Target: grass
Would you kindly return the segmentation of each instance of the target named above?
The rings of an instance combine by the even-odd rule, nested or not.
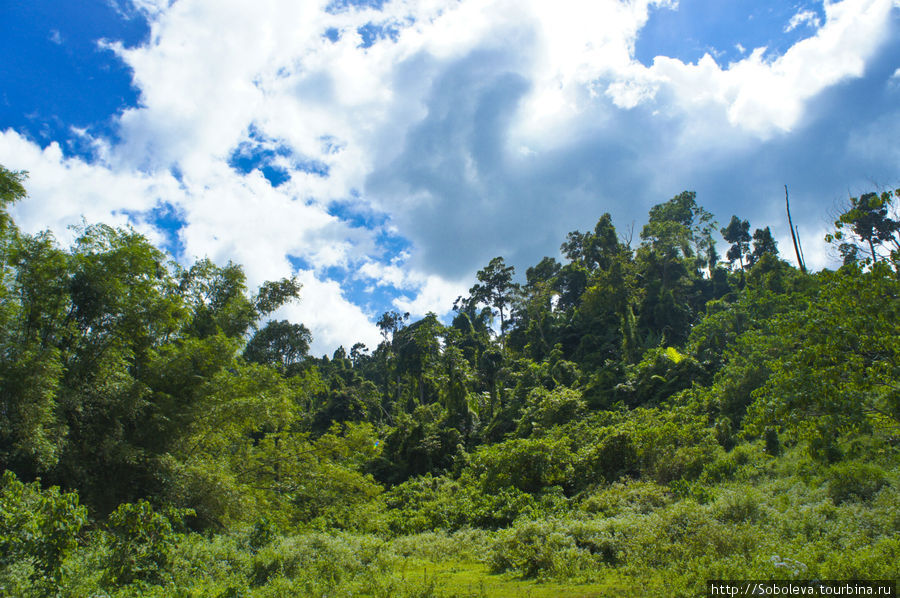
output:
[[[634,581],[611,572],[609,578],[602,583],[572,584],[521,579],[511,574],[492,574],[486,564],[467,562],[448,562],[436,563],[417,559],[405,562],[403,574],[409,581],[421,582],[434,588],[434,595],[443,598],[553,598],[562,596],[574,598],[597,598],[626,596],[635,591]]]

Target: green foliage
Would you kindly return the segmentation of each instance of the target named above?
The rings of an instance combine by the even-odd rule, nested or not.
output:
[[[605,417],[580,422],[569,426],[566,432],[572,439],[572,444],[578,448],[575,463],[575,489],[581,489],[603,481],[612,482],[623,476],[634,476],[664,484],[682,478],[692,480],[699,476],[706,465],[717,458],[721,450],[716,440],[714,430],[706,425],[706,419],[681,406],[662,409],[639,408],[634,410],[609,414]]]
[[[816,298],[804,308],[788,312],[775,319],[773,328],[778,344],[767,365],[772,372],[762,387],[755,391],[750,430],[758,434],[766,424],[798,433],[809,440],[811,448],[823,459],[835,459],[835,450],[827,448],[840,436],[872,433],[885,437],[895,436],[900,417],[900,394],[896,390],[900,373],[895,366],[900,360],[900,302],[885,299],[900,296],[900,283],[883,264],[876,264],[869,273],[854,267],[846,267],[835,273],[821,273],[822,286]]]
[[[390,484],[401,482],[412,476],[430,473],[437,474],[451,469],[462,459],[464,452],[464,440],[458,429],[443,425],[439,404],[427,407],[418,407],[411,417],[398,418],[394,429],[388,434],[384,441],[382,458],[373,465],[374,475],[380,480]]]
[[[301,324],[293,324],[287,321],[270,321],[261,330],[257,331],[248,343],[244,350],[244,358],[250,361],[262,364],[270,364],[285,373],[293,373],[307,355],[312,338],[309,330]]]
[[[5,244],[7,232],[12,223],[11,219],[8,214],[9,207],[14,203],[26,197],[27,194],[23,184],[26,177],[27,173],[23,171],[11,171],[0,164],[0,243]],[[5,266],[5,259],[1,259],[0,265]]]
[[[509,526],[517,519],[524,516],[538,516],[565,511],[565,499],[551,492],[538,497],[513,487],[503,488],[495,492],[485,492],[471,475],[465,475],[457,481],[442,476],[437,478],[427,475],[412,479],[391,489],[385,496],[385,503],[388,508],[388,527],[395,534],[418,533],[433,530],[457,530],[470,526],[485,529],[495,529]]]
[[[570,440],[564,437],[559,439],[541,438],[513,439],[487,447],[483,447],[472,456],[471,469],[478,478],[485,492],[490,493],[497,492],[505,488],[514,488],[524,492],[535,493],[552,486],[571,486],[574,462],[574,456],[570,448]]]
[[[614,388],[614,397],[629,406],[648,405],[658,405],[678,392],[690,387],[693,382],[703,379],[704,371],[701,365],[692,357],[681,353],[673,347],[660,348],[648,350],[638,364],[626,366],[625,380]]]
[[[17,569],[39,586],[49,588],[48,584],[61,581],[61,564],[78,546],[81,531],[87,522],[87,511],[79,502],[77,494],[69,492],[61,492],[58,486],[43,490],[38,482],[22,483],[11,471],[5,471],[0,480],[0,584],[10,577],[15,578]]]
[[[756,229],[753,234],[753,250],[748,259],[748,264],[752,266],[761,260],[764,255],[778,256],[777,244],[768,226],[763,229]]]
[[[738,259],[742,272],[744,268],[744,257],[749,251],[749,244],[751,240],[751,236],[749,232],[749,222],[745,220],[741,221],[735,214],[731,219],[727,227],[721,229],[721,233],[726,242],[733,243],[726,255],[731,264]]]
[[[673,495],[669,487],[652,482],[636,480],[624,480],[602,487],[582,501],[581,508],[585,511],[599,516],[612,517],[628,512],[644,514],[654,511],[673,502]]]
[[[826,235],[825,240],[837,246],[847,265],[859,261],[870,265],[881,260],[890,262],[896,272],[900,263],[900,220],[896,212],[896,200],[900,198],[900,189],[879,193],[870,192],[857,197],[851,197],[848,205],[835,222],[835,232]]]
[[[840,503],[852,500],[865,501],[869,500],[882,489],[887,482],[887,477],[883,469],[874,464],[848,461],[832,465],[827,472],[827,489],[829,497],[836,503]]]
[[[633,436],[624,431],[617,430],[603,436],[597,442],[582,449],[577,466],[577,479],[583,484],[606,481],[613,482],[623,477],[639,475],[641,465],[641,459]]]
[[[106,573],[106,583],[113,585],[123,585],[135,582],[159,583],[166,574],[172,563],[173,551],[180,537],[179,528],[183,527],[183,518],[194,514],[192,510],[167,508],[162,512],[158,512],[145,500],[133,504],[129,503],[121,505],[109,515],[106,526],[109,533],[109,541],[110,549]]]
[[[564,424],[583,415],[587,409],[580,392],[563,386],[551,390],[540,387],[533,390],[529,393],[526,405],[523,409],[517,428],[517,434],[521,436],[538,435],[552,427]]]
[[[479,282],[469,290],[471,297],[467,300],[473,304],[485,304],[496,310],[500,318],[500,334],[503,335],[506,329],[506,314],[513,297],[519,288],[518,284],[512,282],[512,277],[514,273],[514,267],[506,265],[502,257],[494,257],[487,266],[478,272],[476,276]]]
[[[311,334],[301,323],[259,321],[300,293],[295,279],[265,283],[253,293],[240,266],[203,260],[180,268],[134,231],[84,225],[71,249],[60,249],[50,234],[23,235],[7,215],[10,204],[24,197],[23,174],[0,169],[0,468],[0,593],[21,596],[429,596],[451,593],[506,596],[524,587],[536,595],[572,594],[574,582],[592,583],[581,593],[690,596],[702,593],[704,578],[897,577],[898,546],[897,434],[900,418],[895,194],[862,196],[840,217],[833,240],[846,245],[850,266],[809,275],[780,260],[769,227],[755,230],[735,216],[723,231],[741,275],[719,264],[712,233],[719,227],[688,191],[652,208],[635,251],[603,214],[592,231],[570,233],[562,248],[564,264],[548,257],[528,270],[521,288],[501,257],[490,261],[447,327],[434,313],[411,323],[408,314],[388,311],[378,322],[384,341],[372,350],[359,343],[316,360],[308,355]],[[79,493],[17,481],[41,478]],[[490,329],[493,316],[499,315],[499,336]],[[527,586],[514,575],[542,582]]]
[[[580,570],[591,569],[594,560],[590,552],[579,547],[567,529],[551,520],[539,522],[523,522],[502,533],[492,550],[490,564],[493,571],[498,572],[514,571],[526,578],[542,577],[547,578],[566,578],[572,580],[577,577]]]
[[[702,480],[707,483],[716,483],[736,479],[740,480],[753,478],[766,466],[770,463],[770,457],[764,453],[771,455],[767,446],[765,453],[757,443],[745,443],[735,447],[729,452],[721,455],[716,459],[708,463],[704,468],[702,475]]]

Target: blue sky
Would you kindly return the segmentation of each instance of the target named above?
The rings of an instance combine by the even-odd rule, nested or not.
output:
[[[185,263],[202,256],[243,263],[252,283],[293,274],[304,284],[303,299],[277,314],[309,325],[317,352],[379,339],[373,323],[386,309],[445,313],[491,257],[502,255],[522,272],[545,255],[556,256],[567,231],[590,229],[603,212],[610,212],[621,232],[640,228],[650,207],[688,188],[724,224],[733,213],[774,230],[783,250],[789,244],[783,213],[783,185],[788,183],[808,260],[819,268],[831,264],[822,238],[842,199],[881,186],[900,186],[900,3],[896,0],[784,1],[752,0],[596,0],[547,3],[540,0],[333,1],[244,0],[0,0],[0,164],[30,171],[30,198],[16,207],[15,218],[26,231],[52,230],[64,244],[81,219],[133,226]]]

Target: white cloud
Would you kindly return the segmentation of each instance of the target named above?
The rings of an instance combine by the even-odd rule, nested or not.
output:
[[[334,281],[321,281],[312,271],[300,270],[296,273],[299,282],[303,285],[301,291],[301,300],[284,306],[273,314],[273,319],[286,319],[297,322],[302,322],[314,333],[310,351],[314,356],[332,352],[338,345],[343,345],[347,351],[357,342],[361,342],[373,349],[380,341],[380,333],[372,321],[373,314],[364,314],[360,308],[345,297],[339,284]]]
[[[360,276],[373,280],[377,286],[391,286],[399,290],[407,292],[394,299],[393,304],[398,310],[409,313],[415,317],[421,317],[430,312],[441,314],[446,313],[458,297],[466,295],[474,277],[470,276],[460,280],[447,280],[440,276],[427,274],[399,266],[395,263],[387,264],[368,262],[359,268],[358,272]]]
[[[31,199],[17,208],[17,218],[30,231],[48,226],[58,233],[83,216],[89,221],[128,222],[124,210],[143,213],[166,201],[187,219],[180,233],[186,259],[205,256],[244,263],[252,284],[291,273],[290,255],[305,260],[303,301],[285,312],[309,325],[320,351],[339,343],[378,342],[371,317],[352,302],[324,272],[331,267],[346,268],[353,277],[404,292],[393,305],[416,314],[445,310],[469,285],[459,272],[471,273],[498,252],[522,259],[554,253],[566,230],[586,227],[623,197],[617,216],[642,217],[646,207],[696,183],[687,177],[797,129],[816,95],[840,82],[863,76],[867,62],[890,35],[892,0],[826,1],[824,25],[812,13],[798,12],[787,26],[812,25],[818,30],[777,57],[759,47],[737,62],[722,67],[709,54],[693,64],[661,56],[648,68],[634,58],[634,47],[651,9],[678,5],[667,0],[564,0],[390,0],[381,11],[364,7],[328,13],[329,0],[178,0],[109,0],[125,12],[138,11],[151,21],[149,42],[132,48],[106,43],[131,69],[141,102],[118,118],[116,143],[82,134],[95,148],[96,162],[65,158],[55,143],[43,149],[10,130],[0,135],[0,164],[32,170]],[[242,145],[288,150],[273,159],[291,178],[274,189],[257,170],[244,175],[229,167],[229,158]],[[332,208],[348,198],[388,215],[390,224],[360,228],[340,219]],[[376,240],[390,226],[412,242],[411,256],[392,261]],[[363,49],[358,29],[370,23],[396,32]],[[328,176],[313,172],[303,163],[324,166]],[[324,35],[334,29],[337,42]]]
[[[789,32],[803,25],[817,29],[820,27],[821,23],[819,17],[815,12],[808,10],[801,10],[796,13],[785,27],[784,31]]]
[[[117,173],[101,165],[89,164],[77,158],[65,158],[59,145],[53,142],[43,149],[13,130],[0,131],[0,163],[12,169],[29,171],[31,176],[25,184],[31,198],[17,203],[11,210],[18,225],[27,232],[33,233],[49,229],[64,243],[72,242],[74,235],[67,227],[85,220],[89,223],[102,221],[112,225],[126,225],[130,221],[126,212],[139,212],[151,209],[160,202],[179,202],[181,194],[176,181],[167,173],[152,176],[136,172]],[[154,234],[153,229],[145,228],[141,232]]]
[[[746,58],[722,68],[708,55],[695,64],[686,64],[676,59],[658,57],[649,71],[650,75],[673,91],[675,101],[687,112],[696,112],[698,107],[724,110],[730,124],[764,138],[780,132],[790,131],[802,118],[808,101],[826,88],[846,79],[860,77],[867,61],[887,38],[890,27],[891,0],[845,0],[841,3],[825,3],[826,22],[812,37],[799,41],[783,54],[773,59],[766,56],[766,48],[757,48]]]
[[[467,296],[469,285],[462,282],[447,281],[437,276],[429,276],[419,288],[414,298],[400,296],[393,301],[398,310],[420,317],[430,312],[445,313],[457,298],[461,296]]]

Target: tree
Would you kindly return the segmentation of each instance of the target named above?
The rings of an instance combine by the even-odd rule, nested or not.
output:
[[[7,212],[8,208],[14,203],[26,197],[26,193],[23,182],[27,175],[24,171],[11,171],[0,165],[0,241],[5,237],[7,228],[11,225],[11,220]],[[0,261],[0,267],[4,263]]]
[[[283,320],[281,321],[271,321],[263,328],[254,334],[244,351],[244,358],[250,361],[262,364],[270,364],[283,373],[290,373],[308,355],[309,347],[312,337],[310,332],[303,324],[294,324]]]
[[[180,290],[191,306],[193,315],[189,329],[191,334],[203,338],[220,333],[230,336],[241,336],[256,320],[258,316],[254,302],[246,297],[246,276],[239,265],[230,262],[224,267],[218,266],[206,258],[196,262],[190,269],[180,271]]]
[[[729,262],[733,264],[735,260],[739,261],[742,272],[744,269],[744,256],[749,252],[749,245],[751,238],[749,231],[749,222],[746,220],[741,220],[735,215],[733,215],[727,227],[720,229],[725,241],[732,244],[726,255]]]
[[[434,369],[439,364],[441,337],[444,333],[444,329],[434,313],[429,312],[426,317],[401,330],[395,338],[398,365],[398,371],[412,376],[418,391],[418,404],[426,404],[426,383]]]
[[[711,234],[716,224],[709,212],[697,205],[695,192],[685,191],[666,202],[651,208],[649,221],[640,232],[643,242],[636,256],[637,273],[643,292],[638,323],[646,348],[664,340],[668,345],[679,346],[686,340],[691,324],[707,300],[717,292],[717,286],[701,278],[701,270],[715,261],[715,249]],[[708,271],[714,283],[715,268]]]
[[[476,276],[479,282],[470,289],[471,301],[475,303],[484,303],[496,310],[500,318],[500,327],[501,345],[506,326],[506,317],[507,309],[519,289],[519,284],[511,282],[515,267],[506,265],[502,257],[494,257],[487,266],[479,271]]]
[[[297,281],[295,277],[281,279],[277,281],[267,281],[262,284],[258,291],[254,300],[255,307],[259,316],[264,316],[269,314],[288,302],[299,297],[299,293],[302,287]]]
[[[758,228],[754,231],[752,239],[753,241],[753,249],[751,253],[748,257],[748,265],[752,266],[761,260],[762,256],[766,254],[770,254],[774,256],[778,255],[777,244],[768,226],[763,229]]]
[[[892,192],[885,191],[879,194],[872,192],[861,195],[859,198],[851,197],[848,205],[835,222],[835,232],[826,235],[825,240],[830,243],[837,244],[845,263],[857,261],[860,254],[865,255],[865,261],[870,264],[882,260],[891,259],[896,271],[900,262],[900,218],[897,217],[895,200],[900,198],[900,188]],[[887,256],[884,253],[887,246]],[[893,212],[894,218],[890,217]]]
[[[385,342],[391,342],[397,331],[402,328],[409,317],[409,312],[401,313],[394,311],[386,311],[380,318],[376,324],[380,330]]]
[[[561,245],[561,251],[570,261],[583,266],[590,271],[597,269],[608,269],[611,261],[622,251],[623,246],[619,241],[609,213],[605,213],[598,219],[593,232],[582,233],[578,231],[568,233],[566,242]]]
[[[829,460],[838,456],[837,441],[862,434],[873,434],[894,443],[900,428],[900,371],[897,367],[900,359],[900,283],[887,264],[880,262],[864,273],[856,263],[834,272],[825,271],[817,275],[823,283],[809,302],[795,304],[791,310],[773,319],[770,332],[758,340],[774,358],[767,364],[772,373],[762,387],[753,392],[754,402],[749,411],[750,430],[760,435],[768,425],[805,437],[814,456]]]
[[[446,377],[442,395],[442,400],[447,413],[447,423],[462,432],[467,438],[473,429],[473,419],[468,400],[470,382],[473,378],[470,367],[461,350],[455,347],[447,347],[442,355]]]

